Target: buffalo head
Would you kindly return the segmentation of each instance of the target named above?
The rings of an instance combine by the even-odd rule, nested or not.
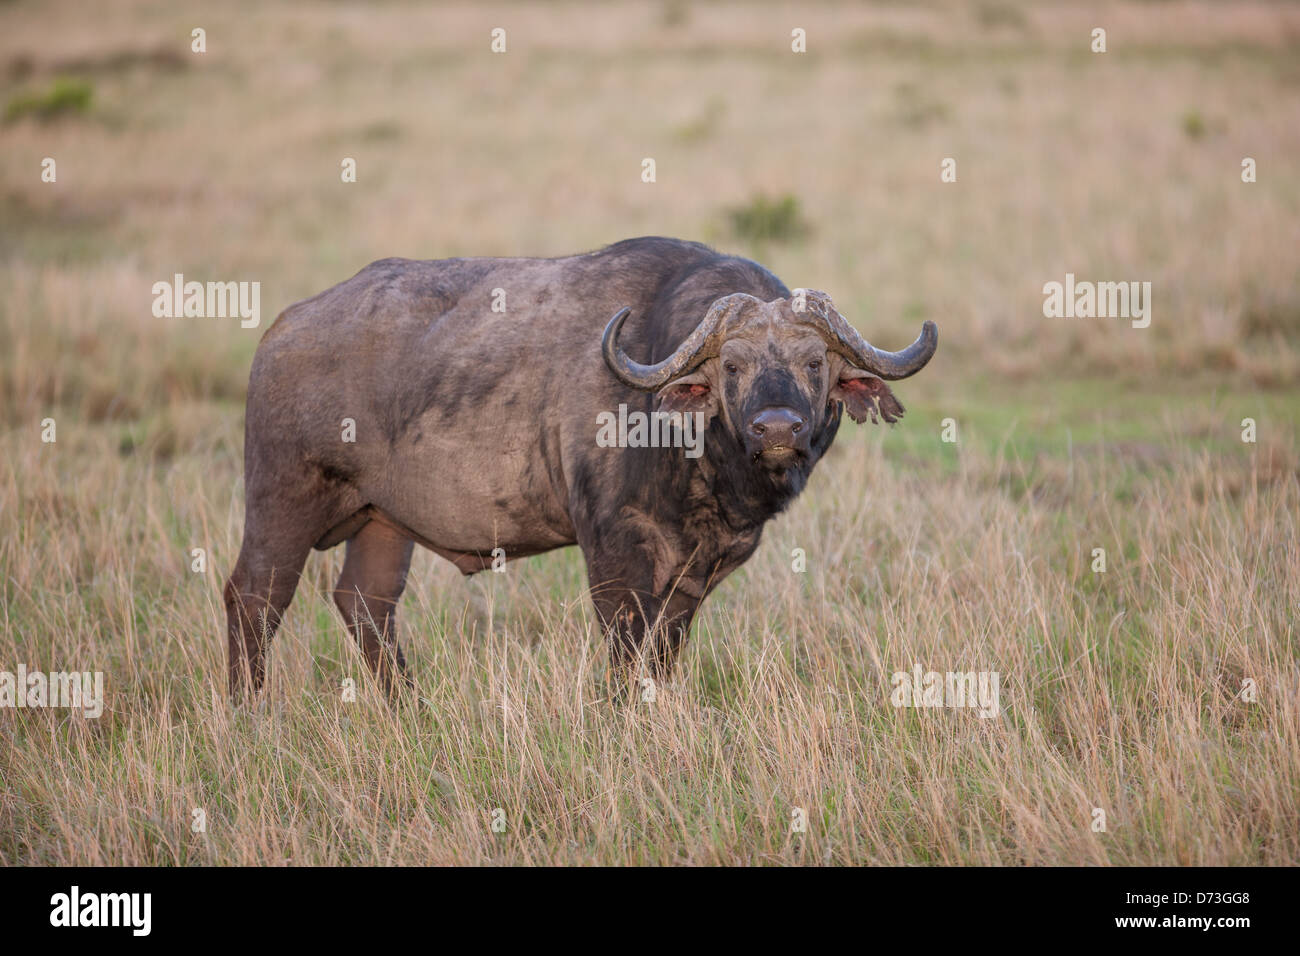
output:
[[[717,299],[694,330],[668,358],[649,366],[632,361],[618,344],[619,333],[630,311],[622,308],[607,325],[602,344],[605,361],[616,377],[628,386],[658,393],[660,411],[703,412],[708,419],[719,418],[754,462],[771,471],[783,471],[807,461],[824,426],[837,415],[840,402],[855,421],[896,421],[904,409],[884,382],[908,377],[924,367],[937,349],[937,327],[928,320],[914,343],[900,352],[881,351],[867,342],[834,307],[829,296],[816,290],[796,290],[792,296],[767,302],[741,292]]]

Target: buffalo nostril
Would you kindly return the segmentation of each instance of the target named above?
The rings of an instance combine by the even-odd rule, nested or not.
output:
[[[763,442],[764,447],[784,447],[792,445],[806,423],[804,419],[791,409],[777,407],[763,409],[750,420],[748,427],[750,433]]]

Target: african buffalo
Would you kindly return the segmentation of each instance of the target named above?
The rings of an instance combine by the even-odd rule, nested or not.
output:
[[[864,340],[820,291],[790,289],[757,263],[673,238],[640,238],[566,258],[384,259],[344,282],[286,309],[264,335],[251,366],[245,432],[246,528],[238,560],[224,591],[228,620],[230,686],[235,695],[263,684],[266,647],[293,595],[308,552],[348,543],[334,598],[380,681],[391,690],[406,667],[395,637],[395,612],[417,541],[470,575],[491,565],[494,553],[513,559],[576,544],[583,550],[595,608],[609,638],[612,672],[626,682],[639,655],[651,676],[667,676],[704,596],[755,552],[763,526],[797,496],[838,430],[843,408],[856,421],[896,421],[904,410],[885,383],[918,372],[936,351],[937,329],[927,320],[917,341],[901,352],[881,352]],[[702,447],[612,447],[597,441],[598,421],[622,406],[643,413],[678,413],[704,425]]]

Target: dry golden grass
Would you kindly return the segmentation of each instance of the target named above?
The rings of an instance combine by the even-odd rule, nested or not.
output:
[[[108,708],[98,721],[55,712],[0,710],[0,863],[778,863],[1293,864],[1300,860],[1300,394],[1300,160],[1300,9],[1272,4],[1114,4],[1094,13],[1064,5],[757,5],[233,5],[211,12],[131,1],[94,15],[60,2],[0,6],[0,87],[6,100],[72,74],[94,82],[87,113],[4,125],[0,174],[0,669],[103,670]],[[547,555],[465,581],[446,562],[418,553],[402,608],[402,638],[427,706],[395,712],[380,702],[327,597],[342,554],[314,555],[273,652],[271,689],[259,710],[233,710],[225,700],[223,579],[237,550],[242,521],[242,396],[254,345],[276,311],[384,256],[561,254],[648,232],[703,239],[757,256],[790,283],[828,289],[871,338],[895,347],[933,316],[944,334],[936,362],[898,390],[910,413],[896,430],[846,430],[799,503],[769,528],[758,554],[709,600],[674,681],[653,702],[614,707],[597,696],[605,660],[576,550]],[[1041,285],[1065,274],[1154,282],[1153,324],[1042,318]],[[263,324],[152,318],[150,285],[173,275],[262,281]],[[1002,714],[892,708],[891,674],[913,668],[999,672]],[[799,242],[751,245],[728,234],[726,210],[760,195],[795,194],[812,232]],[[1086,53],[1091,26],[1108,27],[1110,53]],[[509,54],[487,53],[491,27],[509,29]],[[808,29],[810,54],[788,53],[792,26]],[[208,54],[187,53],[191,27],[208,29]],[[958,184],[938,183],[942,157],[958,158]],[[358,158],[359,183],[338,182],[342,157]],[[1240,158],[1259,160],[1259,183],[1240,183]],[[59,183],[39,183],[43,156],[58,159]],[[640,182],[641,157],[658,159],[658,183]],[[1257,419],[1259,444],[1240,442],[1241,418]],[[207,549],[207,573],[190,572],[192,547]],[[57,419],[58,443],[39,441],[44,417]],[[938,440],[947,417],[959,423],[958,445]],[[1107,549],[1108,571],[1092,573],[1092,548]],[[807,552],[807,573],[791,570],[791,549]],[[207,833],[190,831],[194,808],[207,812]],[[342,701],[344,679],[358,681],[358,702]]]
[[[338,554],[314,559],[276,647],[270,702],[256,713],[232,712],[224,699],[218,571],[189,573],[188,545],[208,542],[215,569],[225,569],[239,542],[235,422],[208,416],[212,447],[167,467],[143,454],[122,456],[101,437],[73,449],[99,467],[72,474],[48,450],[10,435],[2,484],[7,630],[30,665],[70,661],[107,671],[109,711],[96,722],[33,710],[5,716],[0,854],[11,863],[386,862],[1292,863],[1300,849],[1297,669],[1293,610],[1300,598],[1299,497],[1294,474],[1274,480],[1247,456],[1231,473],[1194,456],[1133,482],[1131,500],[1119,504],[1109,492],[1120,465],[1075,458],[1057,506],[1008,494],[1001,483],[1015,468],[966,449],[955,472],[891,465],[878,442],[849,442],[820,470],[807,502],[774,525],[760,554],[718,593],[701,619],[678,679],[650,703],[618,709],[594,698],[603,661],[575,553],[526,562],[464,583],[449,566],[420,555],[404,605],[404,636],[427,708],[395,714],[381,704],[323,591],[339,570]],[[1002,716],[987,721],[970,712],[897,710],[887,703],[891,673],[917,664],[940,670],[997,670],[1002,676]],[[358,703],[343,703],[339,688],[349,675],[362,683]],[[1110,554],[1106,575],[1089,570],[1095,542]],[[194,807],[209,815],[206,837],[188,831]],[[810,554],[808,574],[791,572],[791,548]],[[1108,833],[1090,832],[1092,807],[1107,810]],[[1256,704],[1238,699],[1244,676],[1261,688]],[[811,817],[807,833],[791,833],[792,807]],[[510,829],[493,834],[489,814],[500,807]]]

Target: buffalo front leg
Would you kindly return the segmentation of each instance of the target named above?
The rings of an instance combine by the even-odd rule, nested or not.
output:
[[[411,682],[405,671],[405,659],[396,638],[396,609],[405,586],[415,542],[383,523],[372,520],[348,540],[343,569],[334,592],[334,599],[348,626],[360,646],[367,663],[386,692],[391,694],[398,685],[410,686]]]
[[[621,698],[632,681],[648,677],[660,684],[670,677],[678,655],[687,638],[693,617],[700,603],[698,599],[676,590],[661,599],[641,590],[609,584],[592,584],[593,602],[607,637],[610,656],[609,674],[615,694]]]

